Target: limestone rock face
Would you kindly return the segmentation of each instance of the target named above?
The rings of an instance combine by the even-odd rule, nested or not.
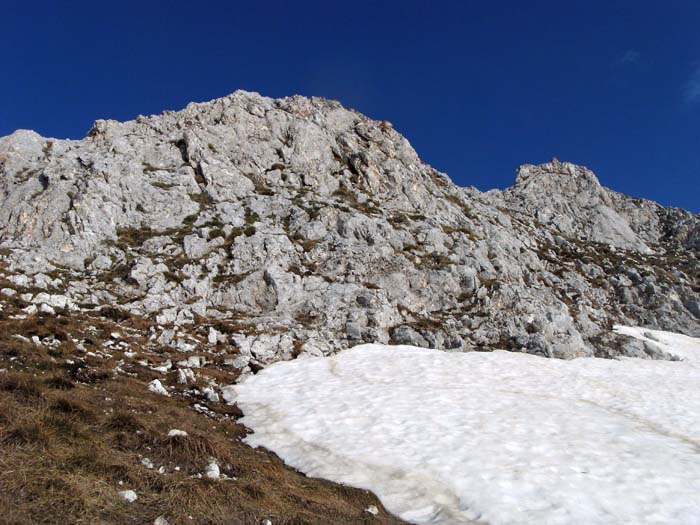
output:
[[[642,253],[652,253],[650,249],[642,238],[633,230],[628,221],[616,210],[611,193],[601,186],[595,175],[588,169],[553,159],[552,162],[538,166],[524,165],[519,168],[515,185],[503,194],[508,205],[523,213],[529,214],[538,222],[563,234],[581,239],[608,244],[619,248],[632,250]],[[648,216],[639,221],[645,223]]]
[[[592,355],[658,357],[655,353],[619,343],[609,329],[613,323],[638,324],[700,336],[700,219],[692,214],[610,191],[587,168],[557,161],[519,167],[513,188],[486,192],[454,186],[450,179],[422,162],[407,141],[386,122],[373,121],[330,100],[295,97],[276,100],[239,90],[228,97],[126,122],[97,121],[84,140],[51,140],[25,130],[0,139],[0,248],[8,276],[18,281],[18,292],[60,295],[75,309],[117,304],[134,314],[151,316],[165,328],[203,318],[236,320],[239,331],[226,340],[239,347],[238,367],[253,366],[304,355],[326,354],[362,342],[414,344],[454,351],[505,349],[563,358]],[[43,296],[35,304],[54,304]]]

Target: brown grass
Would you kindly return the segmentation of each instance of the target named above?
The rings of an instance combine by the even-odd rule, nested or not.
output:
[[[145,391],[145,385],[128,379],[111,380],[108,388],[97,390],[90,385],[77,384],[70,392],[51,390],[43,383],[30,381],[24,373],[12,373],[3,379],[0,403],[12,417],[0,419],[0,509],[8,523],[151,523],[159,515],[167,516],[171,523],[192,523],[186,516],[195,516],[194,523],[256,523],[268,516],[275,523],[369,523],[371,518],[362,511],[369,504],[379,504],[371,494],[306,477],[285,467],[279,459],[265,450],[253,450],[240,442],[246,430],[229,418],[213,421],[192,411],[186,402],[138,393]],[[191,477],[204,470],[212,456],[218,460],[224,473],[235,480],[213,481]],[[118,491],[132,488],[140,497],[136,503],[129,505],[119,498]],[[141,464],[141,457],[147,457],[157,466],[165,466],[166,474],[159,474]],[[187,437],[166,437],[170,427],[188,431]],[[397,523],[384,513],[372,523]]]
[[[81,354],[73,340],[80,341],[89,349],[98,350],[112,331],[119,331],[141,358],[154,362],[176,357],[165,349],[155,350],[145,348],[150,321],[108,310],[88,316],[12,319],[9,315],[0,320],[0,370],[0,426],[0,524],[151,524],[159,516],[165,516],[171,524],[257,524],[266,517],[276,524],[402,524],[386,512],[373,494],[305,476],[287,467],[274,454],[262,449],[252,449],[241,441],[248,431],[236,421],[242,415],[237,407],[210,403],[185,395],[184,387],[170,377],[159,376],[173,393],[171,398],[148,393],[146,383],[157,374],[116,350],[104,357]],[[210,368],[199,371],[223,383],[232,381],[236,374],[216,365],[215,357]],[[213,456],[229,479],[214,481],[200,476]],[[12,335],[56,337],[55,349],[18,339]],[[117,495],[126,488],[135,490],[139,499],[130,505]],[[195,402],[208,406],[211,412],[205,416],[192,409]],[[167,437],[168,431],[175,428],[187,431],[187,437]],[[369,505],[377,505],[381,513],[375,517],[363,511]],[[118,360],[129,375],[113,372]],[[143,465],[143,457],[154,463],[154,470]],[[222,358],[231,351],[222,349]]]

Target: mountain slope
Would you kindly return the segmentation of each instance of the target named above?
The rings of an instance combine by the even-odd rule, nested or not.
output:
[[[700,221],[693,214],[618,194],[603,187],[589,169],[556,161],[538,166],[521,166],[512,189],[485,192],[455,186],[447,176],[422,163],[407,141],[386,122],[375,122],[330,100],[295,97],[275,100],[240,91],[224,98],[129,122],[99,121],[81,141],[51,140],[23,130],[0,140],[0,243],[14,280],[27,290],[26,300],[41,305],[40,288],[65,297],[76,310],[111,305],[154,320],[163,328],[177,327],[162,343],[177,344],[178,325],[225,323],[237,364],[244,372],[266,363],[306,353],[323,355],[360,342],[391,342],[458,350],[501,348],[563,358],[596,354],[649,356],[643,345],[621,342],[609,331],[613,323],[639,324],[700,335],[700,267],[696,257],[700,242]]]

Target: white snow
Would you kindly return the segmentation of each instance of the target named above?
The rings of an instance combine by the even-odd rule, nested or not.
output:
[[[700,339],[639,328],[617,327],[618,333],[655,342],[681,361],[579,359],[566,361],[500,351],[491,353],[451,353],[405,346],[361,345],[327,358],[313,358],[273,364],[236,387],[237,403],[244,412],[243,423],[254,431],[246,440],[252,446],[266,446],[302,472],[373,491],[388,510],[413,523],[449,525],[479,520],[491,524],[700,524]]]
[[[228,385],[220,388],[224,400],[227,404],[231,404],[235,403],[237,394],[235,385]]]

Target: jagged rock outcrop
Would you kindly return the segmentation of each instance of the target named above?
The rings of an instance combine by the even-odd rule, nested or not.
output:
[[[615,193],[603,187],[589,169],[555,160],[539,166],[522,165],[512,189],[486,192],[455,186],[447,176],[422,163],[410,144],[386,122],[375,122],[330,100],[296,97],[276,100],[241,91],[224,98],[128,122],[98,121],[82,141],[48,139],[24,130],[0,139],[0,247],[9,272],[28,301],[36,303],[39,292],[64,295],[76,309],[116,305],[135,314],[154,317],[163,328],[210,319],[228,319],[237,325],[227,341],[241,350],[237,366],[289,359],[302,353],[325,354],[364,341],[391,342],[466,351],[501,348],[563,358],[590,355],[660,357],[642,347],[618,341],[610,330],[613,323],[641,324],[700,336],[700,219],[690,213]]]

